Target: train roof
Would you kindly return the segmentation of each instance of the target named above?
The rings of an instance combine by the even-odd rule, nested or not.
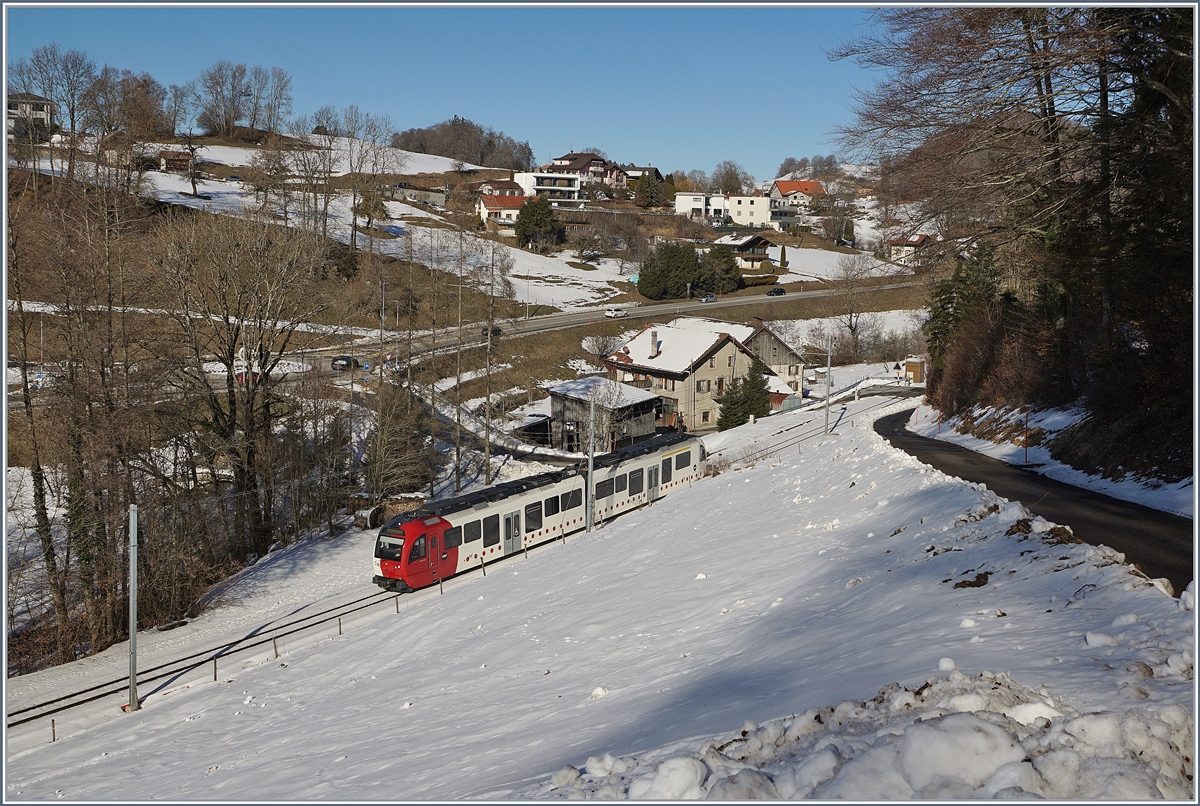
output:
[[[586,471],[586,464],[582,461],[579,465],[504,482],[453,497],[428,501],[416,510],[404,513],[388,521],[383,528],[394,527],[405,521],[444,516],[469,509],[483,507],[490,503],[537,488],[550,485]],[[596,457],[593,462],[595,469],[611,467],[625,461],[656,452],[662,449],[698,439],[691,434],[669,433],[656,435],[642,442]]]

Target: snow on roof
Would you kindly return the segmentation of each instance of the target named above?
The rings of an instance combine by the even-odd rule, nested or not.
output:
[[[686,374],[700,359],[718,346],[724,338],[733,338],[726,333],[717,334],[700,330],[656,324],[646,327],[610,358],[625,367],[640,367],[647,370],[679,374]],[[652,337],[657,339],[657,345],[652,344]]]
[[[669,326],[675,328],[715,334],[726,333],[744,344],[753,336],[757,329],[750,325],[736,323],[699,317],[680,317],[670,322]]]
[[[621,408],[656,399],[658,395],[621,383],[597,376],[583,378],[556,383],[543,387],[551,394],[587,402],[595,396],[597,403],[611,409]]]

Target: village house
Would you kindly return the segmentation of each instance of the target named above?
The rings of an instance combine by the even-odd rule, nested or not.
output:
[[[923,256],[921,253],[934,243],[933,238],[927,234],[921,233],[902,238],[898,238],[888,241],[889,253],[889,260],[904,265],[915,265],[920,263]]]
[[[802,393],[803,361],[801,353],[773,331],[765,321],[756,317],[745,323],[736,323],[699,317],[679,317],[668,324],[673,327],[714,334],[726,332],[743,344],[767,366],[777,377],[778,382],[772,379],[772,388],[785,396],[789,390],[798,394]],[[783,404],[781,399],[772,404]]]
[[[14,141],[17,137],[28,139],[30,128],[48,137],[55,127],[55,106],[53,102],[41,96],[29,93],[12,93],[7,96],[6,125],[8,141]]]
[[[580,177],[576,174],[563,173],[551,171],[515,172],[512,179],[522,188],[523,196],[538,196],[548,198],[553,207],[577,208],[583,206],[586,200],[580,194]]]
[[[522,196],[503,196],[481,195],[476,204],[476,211],[485,226],[502,235],[515,236],[515,222],[520,210],[529,198]]]
[[[819,197],[825,195],[825,190],[820,182],[810,180],[794,181],[776,179],[772,184],[769,197],[781,204],[810,211],[813,203]]]
[[[680,192],[675,194],[675,214],[683,216],[695,221],[707,221],[715,226],[719,226],[725,223],[726,215],[727,198],[725,194],[717,193],[691,192]]]
[[[499,180],[493,179],[469,184],[467,187],[469,191],[482,195],[499,196],[525,196],[522,186],[513,180]]]
[[[605,365],[615,380],[657,393],[663,400],[657,426],[703,430],[715,428],[720,409],[719,398],[734,384],[747,377],[754,355],[744,344],[727,331],[741,326],[730,324],[721,333],[685,326],[651,324],[647,326],[622,347],[604,359]],[[767,378],[772,392],[785,398],[791,393],[772,372]]]
[[[576,153],[572,151],[553,160],[546,170],[567,174],[574,174],[580,177],[582,183],[601,183],[611,188],[626,188],[628,178],[626,172],[616,164],[596,154],[590,152]]]

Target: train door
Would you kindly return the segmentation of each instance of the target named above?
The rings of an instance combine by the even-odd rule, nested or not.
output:
[[[430,584],[433,580],[433,574],[430,561],[429,542],[429,535],[422,534],[412,539],[405,569],[405,582],[412,588],[419,588]]]
[[[651,502],[655,501],[659,496],[659,466],[653,465],[647,469],[647,499]]]
[[[521,516],[519,510],[504,515],[504,553],[506,556],[520,550],[522,546],[521,535]]]

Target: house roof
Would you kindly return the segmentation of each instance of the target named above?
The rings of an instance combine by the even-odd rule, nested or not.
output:
[[[735,342],[742,351],[749,352],[743,345],[727,333],[715,333],[666,325],[652,324],[647,326],[620,349],[605,359],[626,368],[636,368],[644,371],[680,375],[686,375],[703,359],[727,340]],[[652,335],[657,335],[657,352],[652,355]]]
[[[520,209],[530,197],[519,196],[480,195],[480,202],[488,209]]]
[[[781,194],[785,196],[790,195],[797,192],[809,195],[822,195],[826,192],[820,182],[808,180],[801,181],[785,180],[775,180],[774,184]]]
[[[727,333],[740,342],[744,344],[759,330],[755,326],[699,317],[681,317],[669,322],[669,327],[698,332],[713,334]]]
[[[21,92],[19,93],[12,93],[7,95],[8,101],[17,101],[50,102],[49,99],[39,95]]]
[[[590,401],[594,396],[598,406],[610,409],[618,409],[653,400],[660,396],[626,384],[613,381],[600,376],[590,376],[582,378],[551,384],[544,387],[548,393],[585,402]]]
[[[903,246],[924,247],[932,237],[924,233],[920,233],[911,235],[906,238],[897,238],[889,241],[888,246]]]
[[[503,179],[498,180],[487,180],[478,184],[478,188],[486,186],[495,189],[501,189],[510,190],[514,189],[521,190],[521,185],[513,180]]]
[[[746,234],[731,233],[723,236],[713,242],[714,246],[722,245],[731,247],[735,249],[757,246],[759,241],[768,246],[774,245],[767,239],[754,233]]]

